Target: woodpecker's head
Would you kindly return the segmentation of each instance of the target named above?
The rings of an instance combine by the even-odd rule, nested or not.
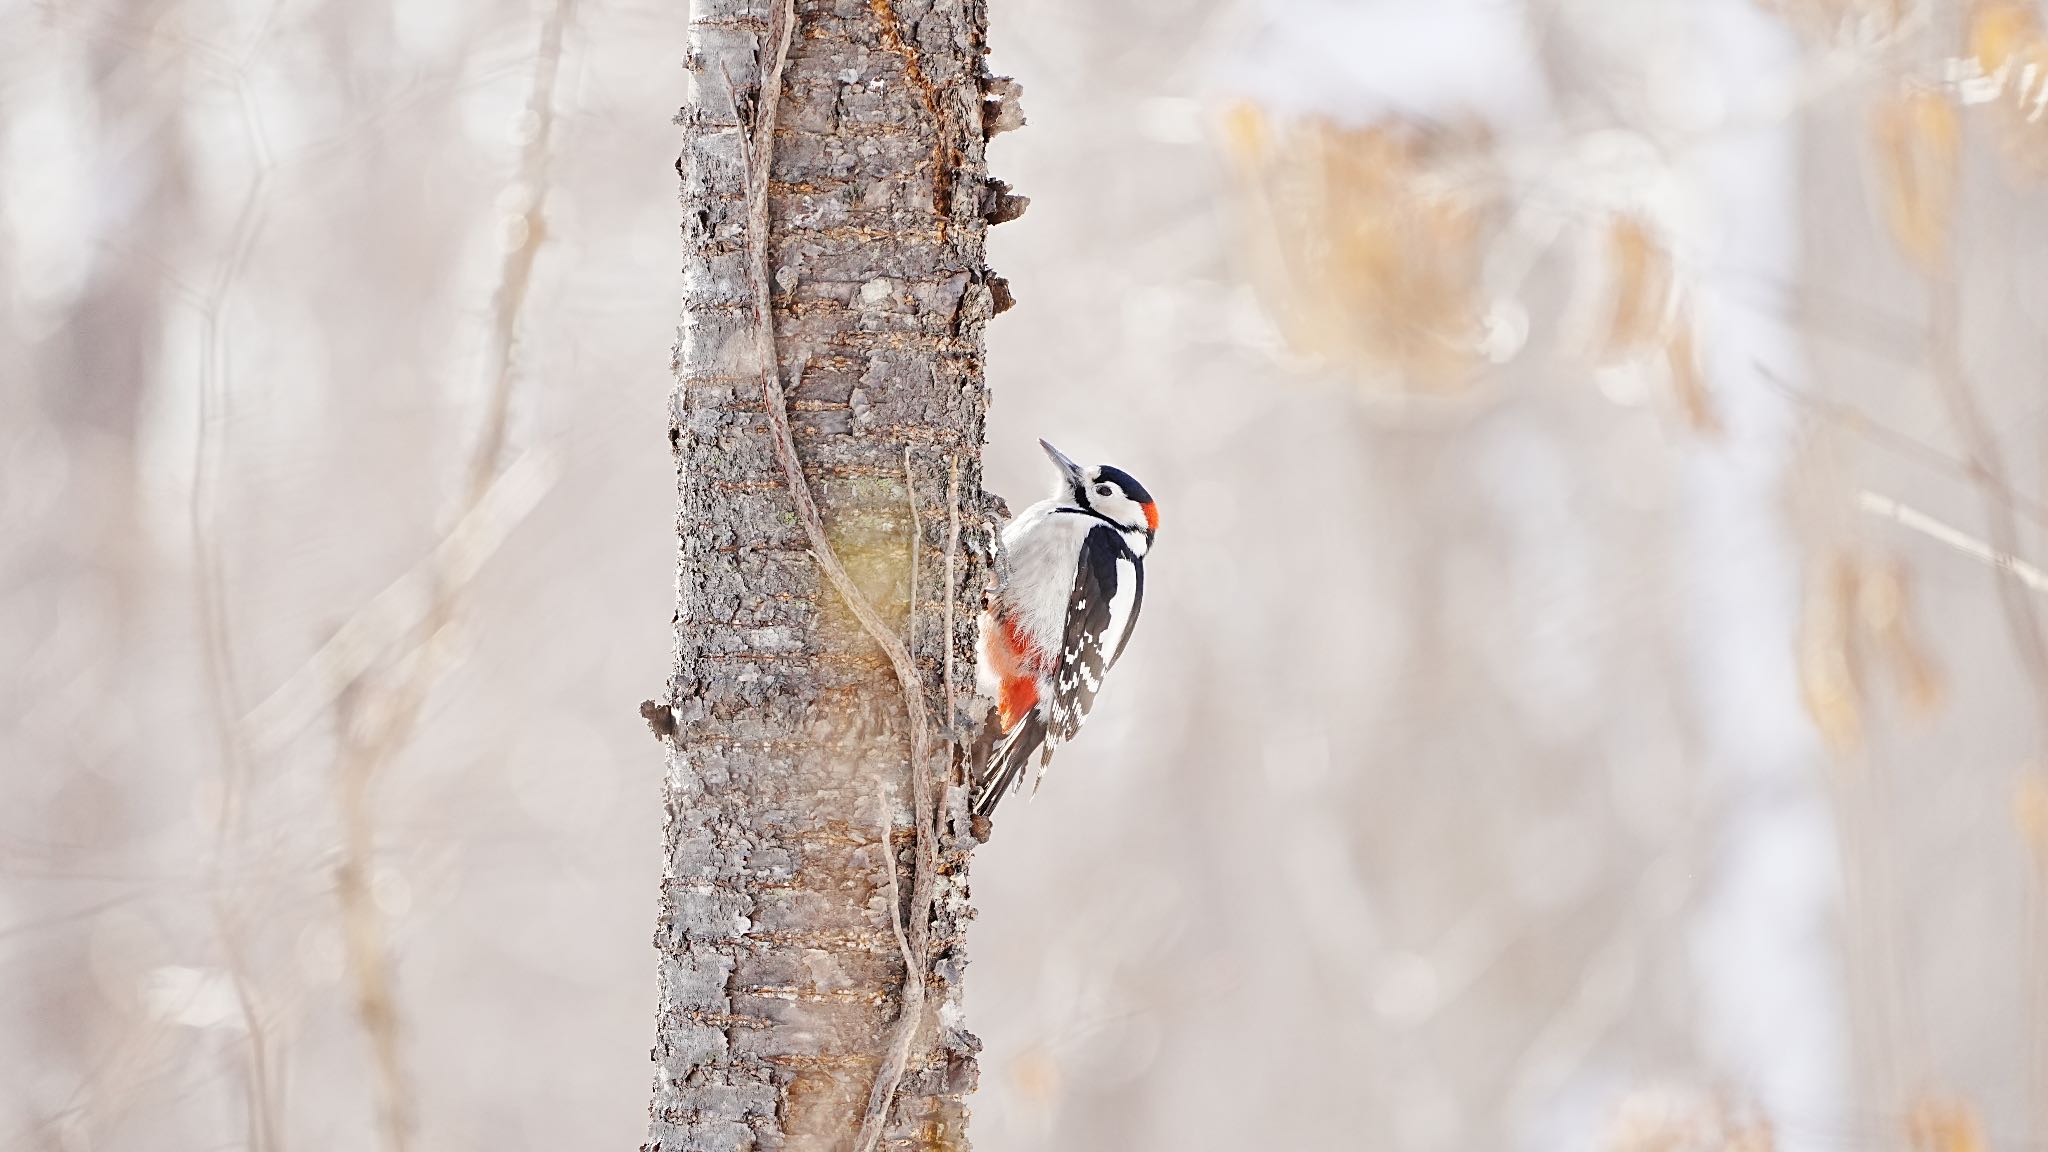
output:
[[[1040,445],[1062,473],[1061,498],[1079,508],[1093,512],[1111,521],[1126,532],[1141,535],[1146,546],[1153,540],[1158,524],[1158,513],[1152,497],[1136,479],[1122,469],[1109,465],[1084,468],[1042,438]]]

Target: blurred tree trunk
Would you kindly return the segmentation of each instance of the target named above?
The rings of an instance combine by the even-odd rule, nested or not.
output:
[[[984,201],[1005,202],[983,165],[985,11],[980,1],[696,0],[687,58],[692,92],[680,115],[685,290],[670,433],[679,468],[677,652],[666,716],[675,720],[665,792],[667,860],[656,943],[662,957],[649,1150],[851,1148],[874,1096],[887,1107],[891,1050],[903,1068],[884,1136],[934,1148],[966,1147],[964,1096],[975,1086],[977,1042],[959,1021],[965,919],[966,795],[948,732],[971,693],[973,637],[994,507],[980,492],[984,409],[982,333],[1001,287],[983,268]],[[771,291],[776,356],[795,446],[833,551],[892,633],[904,637],[931,723],[932,869],[919,893],[916,805],[905,694],[891,666],[822,571],[782,465],[768,409],[755,301]],[[748,167],[767,148],[770,291],[757,285]],[[762,77],[774,75],[784,18],[795,19],[778,99],[762,99]],[[922,988],[906,985],[907,955],[925,955]],[[915,1031],[896,1034],[908,998]],[[881,849],[885,812],[893,850]]]

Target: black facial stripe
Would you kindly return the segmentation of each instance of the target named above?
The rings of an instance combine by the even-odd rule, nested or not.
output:
[[[1082,515],[1095,519],[1121,532],[1126,528],[1113,519],[1096,510],[1091,506],[1070,508],[1054,508],[1055,513]]]
[[[1154,532],[1145,527],[1124,525],[1091,507],[1077,507],[1069,508],[1063,507],[1054,509],[1055,514],[1081,515],[1095,519],[1121,533],[1135,533],[1143,537],[1149,547],[1155,536]]]

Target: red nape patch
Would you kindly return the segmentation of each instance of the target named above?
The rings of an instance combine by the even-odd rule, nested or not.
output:
[[[1022,675],[1005,681],[1002,686],[999,707],[1002,730],[1007,734],[1033,709],[1038,701],[1038,693],[1036,677],[1028,675]]]
[[[1156,504],[1148,502],[1141,506],[1146,518],[1149,531],[1156,533],[1159,521]]]

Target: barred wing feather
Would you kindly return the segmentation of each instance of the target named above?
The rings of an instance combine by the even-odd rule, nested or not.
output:
[[[1082,559],[1069,601],[1060,661],[1054,676],[1051,699],[1047,702],[1048,722],[1037,776],[1041,779],[1057,746],[1076,735],[1088,713],[1107,673],[1119,659],[1138,618],[1143,595],[1143,568],[1119,532],[1106,525],[1091,530],[1082,550]]]

